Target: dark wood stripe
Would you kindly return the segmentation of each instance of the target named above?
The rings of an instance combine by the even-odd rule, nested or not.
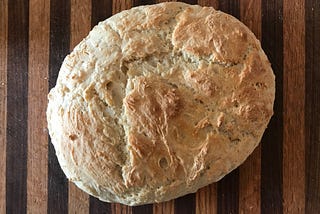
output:
[[[132,207],[132,214],[152,214],[153,212],[153,205],[151,204],[147,204],[149,205],[145,205]]]
[[[112,15],[112,0],[92,0],[91,11],[91,27],[93,27],[99,23],[99,22],[104,20],[108,18]],[[91,214],[112,213],[112,209],[110,203],[103,202],[96,198],[92,196],[90,196],[89,203],[89,213]]]
[[[282,164],[283,130],[283,33],[283,9],[282,0],[264,0],[262,3],[262,46],[270,61],[276,77],[276,94],[274,106],[275,111],[261,142],[262,146],[261,163],[261,213],[282,213],[283,209],[282,202],[283,201],[282,194],[283,190],[282,185]]]
[[[197,0],[181,0],[181,2],[184,2],[192,5],[197,4],[198,4]]]
[[[305,145],[305,72],[305,16],[304,12],[305,8],[304,1],[296,0],[283,0],[283,20],[284,54],[283,58],[284,70],[283,74],[284,106],[283,118],[284,122],[283,138],[283,212],[286,214],[297,214],[305,212],[305,172]]]
[[[195,208],[196,206],[196,201],[195,194],[193,193],[182,197],[175,199],[174,203],[175,207],[174,206],[175,214],[195,214],[196,210]]]
[[[306,213],[320,213],[320,140],[320,66],[320,1],[316,0],[306,0],[306,12],[305,10],[306,18],[306,70],[305,74],[306,82],[306,123],[305,121],[306,129]]]
[[[70,0],[50,0],[50,47],[49,60],[49,89],[55,86],[60,67],[64,58],[69,52],[70,40],[69,41],[70,31]],[[54,147],[49,140],[48,157],[48,206],[47,204],[48,213],[68,213],[68,181],[66,177],[61,169],[56,157]]]
[[[236,169],[230,173],[221,180],[218,184],[217,209],[219,214],[234,214],[238,213],[239,207],[239,200],[238,202],[239,196],[239,171],[240,170]]]
[[[92,196],[90,196],[89,207],[89,213],[92,214],[110,214],[112,213],[111,204],[107,203],[108,202],[103,202],[96,198]]]
[[[48,73],[49,49],[49,27],[50,23],[49,10],[49,5],[46,0],[30,0],[29,7],[29,66],[28,70],[29,75],[28,90],[28,157],[27,168],[27,213],[47,213],[47,198],[48,170],[47,166],[48,160],[48,142],[46,114],[46,109],[48,89],[48,83],[47,79]]]
[[[156,3],[171,2],[176,2],[178,0],[156,0]]]
[[[132,3],[133,7],[139,6],[142,5],[146,5],[155,4],[156,2],[156,0],[132,0]]]
[[[218,188],[217,186],[218,192],[217,197],[218,199],[217,206],[218,213],[238,213],[239,211],[239,169],[237,168],[227,175],[218,183]],[[219,10],[220,10],[229,14],[239,19],[240,17],[240,11],[239,0],[233,1],[235,0],[230,0],[228,1],[219,1]]]
[[[240,0],[220,0],[219,3],[219,10],[220,10],[229,14],[239,19],[240,17]]]
[[[259,214],[260,212],[261,199],[260,196],[261,182],[260,184],[261,176],[261,143],[255,150],[248,158],[243,165],[240,166],[239,171],[239,213],[250,213]],[[240,0],[240,20],[250,28],[259,40],[261,39],[261,0]]]
[[[27,137],[28,93],[28,27],[29,5],[29,1],[21,1],[13,0],[8,2],[8,45],[7,68],[7,109],[6,156],[6,213],[26,213],[27,197]]]
[[[0,213],[6,213],[6,136],[7,106],[7,49],[8,13],[8,4],[7,0],[0,1],[0,60],[0,117]]]
[[[91,19],[91,26],[93,27],[99,23],[99,22],[104,20],[112,15],[112,0],[92,0],[91,13],[92,14]]]

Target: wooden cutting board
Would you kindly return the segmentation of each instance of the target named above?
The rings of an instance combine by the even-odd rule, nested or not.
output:
[[[0,0],[0,165],[0,213],[131,213],[277,213],[320,213],[320,24],[320,2],[316,0],[195,0],[184,1],[189,3],[211,6],[233,15],[242,21],[261,39],[263,47],[270,60],[276,76],[276,98],[273,117],[260,145],[244,164],[217,183],[206,187],[193,194],[165,203],[134,207],[100,202],[84,193],[67,181],[58,164],[47,134],[45,114],[48,90],[54,86],[62,60],[69,52],[98,22],[122,10],[143,4],[152,4],[162,1],[116,0],[24,0]]]

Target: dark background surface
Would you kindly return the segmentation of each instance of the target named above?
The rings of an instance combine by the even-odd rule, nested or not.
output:
[[[276,78],[276,99],[274,107],[274,114],[259,146],[244,164],[217,183],[203,188],[195,193],[164,203],[134,207],[105,203],[87,195],[67,181],[57,162],[46,128],[45,110],[48,90],[54,86],[62,60],[83,37],[99,22],[122,10],[144,4],[154,4],[162,1],[114,0],[25,0],[0,0],[0,213],[96,213],[156,213],[309,213],[320,213],[320,0],[192,0],[183,2],[211,6],[235,16],[246,24],[258,37],[272,65]]]

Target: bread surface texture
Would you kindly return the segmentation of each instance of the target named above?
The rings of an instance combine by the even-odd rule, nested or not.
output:
[[[196,191],[200,188],[218,180],[237,167],[248,157],[259,143],[273,112],[273,105],[275,94],[275,78],[268,60],[254,34],[243,24],[235,18],[212,8],[175,2],[136,7],[119,13],[95,26],[89,34],[64,60],[55,86],[48,95],[49,101],[47,111],[48,129],[61,167],[67,177],[81,189],[103,201],[135,205],[166,201]]]

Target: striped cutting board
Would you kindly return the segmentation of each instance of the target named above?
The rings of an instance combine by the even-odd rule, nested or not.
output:
[[[133,213],[137,214],[152,213],[262,213],[308,213],[313,214],[320,213],[320,0],[194,0],[184,1],[192,4],[209,5],[231,14],[243,21],[262,41],[262,45],[272,64],[276,77],[276,93],[275,113],[259,147],[255,151],[245,163],[218,183],[206,187],[193,194],[165,203],[134,207],[100,202],[84,193],[67,181],[58,164],[47,132],[45,114],[48,90],[54,86],[61,63],[66,54],[87,34],[94,25],[115,13],[138,5],[156,3],[161,1],[115,0],[0,0],[0,213],[104,213]]]

